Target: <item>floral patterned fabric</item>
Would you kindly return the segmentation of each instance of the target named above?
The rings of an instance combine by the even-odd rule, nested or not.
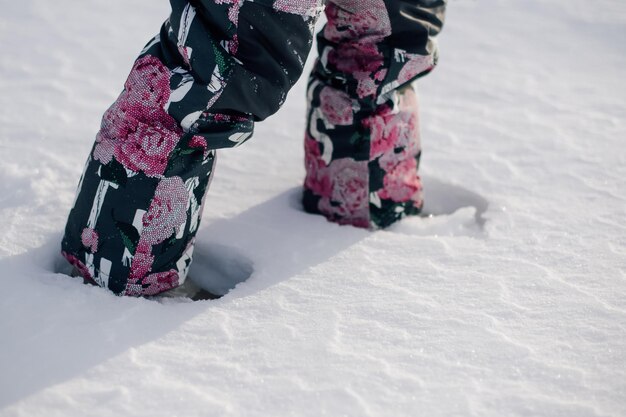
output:
[[[157,294],[183,284],[193,257],[194,242],[218,149],[238,146],[252,136],[254,121],[262,120],[277,111],[301,73],[311,45],[314,25],[323,7],[321,0],[169,0],[173,11],[158,33],[140,53],[116,102],[106,111],[78,187],[76,199],[68,219],[62,244],[63,255],[87,281],[103,286],[120,295],[139,296]],[[406,85],[433,68],[437,54],[431,39],[441,26],[444,0],[337,0],[326,3],[328,23],[318,38],[320,56],[309,84],[310,107],[305,141],[307,173],[303,206],[309,211],[323,214],[333,221],[363,227],[383,227],[405,215],[417,213],[421,206],[421,188],[417,172],[419,144],[416,96]]]
[[[421,155],[417,98],[411,82],[433,70],[437,62],[437,50],[432,38],[442,27],[445,1],[337,0],[328,4],[326,11],[328,22],[318,37],[319,59],[310,77],[308,90],[309,106],[305,139],[305,163],[307,173],[304,186],[303,204],[307,211],[321,214],[338,223],[373,229],[386,227],[405,216],[419,213],[422,206],[422,186],[417,172]]]
[[[312,28],[321,9],[321,0],[277,1],[204,0],[196,1],[171,0],[172,12],[157,36],[150,40],[135,62],[121,94],[105,114],[78,188],[76,200],[69,216],[62,244],[63,255],[87,281],[108,288],[116,294],[133,296],[154,295],[183,284],[192,259],[195,235],[199,226],[205,196],[213,171],[216,149],[236,146],[251,138],[254,120],[261,120],[276,111],[299,76],[312,42]],[[294,33],[298,38],[292,42],[286,33]]]

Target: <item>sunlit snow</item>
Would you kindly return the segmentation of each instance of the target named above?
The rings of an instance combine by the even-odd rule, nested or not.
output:
[[[135,57],[167,14],[168,3],[143,0],[74,1],[0,0],[0,231],[0,416],[36,417],[137,416],[327,416],[428,417],[469,416],[626,416],[626,3],[622,0],[452,0],[440,43],[442,60],[436,72],[419,82],[424,153],[422,167],[427,199],[425,214],[376,233],[336,225],[301,211],[298,198],[303,175],[304,79],[294,89],[278,115],[257,126],[255,137],[240,148],[219,152],[215,179],[209,192],[191,276],[199,283],[224,292],[237,285],[220,300],[193,302],[185,298],[136,299],[119,297],[61,274],[60,239],[75,188],[104,111],[118,94]]]

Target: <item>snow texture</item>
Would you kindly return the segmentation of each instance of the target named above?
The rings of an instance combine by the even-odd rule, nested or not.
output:
[[[0,150],[0,282],[4,291],[0,305],[0,416],[13,416],[266,416],[626,416],[626,3],[622,0],[451,1],[447,25],[440,39],[442,58],[439,69],[418,84],[421,95],[427,216],[408,219],[386,231],[374,233],[335,225],[301,211],[298,200],[303,170],[304,82],[299,83],[278,115],[259,125],[254,139],[242,148],[220,152],[215,181],[209,193],[192,276],[199,285],[235,288],[220,300],[192,302],[184,298],[133,299],[119,297],[61,274],[60,239],[75,188],[104,110],[116,97],[137,53],[166,17],[168,3],[143,0],[76,1],[0,0]]]

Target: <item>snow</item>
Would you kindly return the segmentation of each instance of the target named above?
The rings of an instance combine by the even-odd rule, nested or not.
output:
[[[451,1],[447,25],[440,39],[442,59],[437,71],[420,82],[424,149],[422,169],[427,193],[427,216],[406,220],[388,230],[374,233],[335,225],[300,211],[297,194],[303,177],[304,82],[298,84],[277,116],[257,126],[255,138],[242,147],[221,152],[205,212],[192,276],[206,285],[238,286],[220,300],[192,302],[185,298],[141,299],[121,298],[58,273],[63,265],[58,252],[65,219],[103,111],[116,97],[137,53],[167,15],[167,1],[154,6],[148,0],[71,1],[3,0],[0,21],[0,231],[0,278],[4,293],[0,307],[0,416],[9,416],[549,416],[626,416],[626,87],[626,6],[622,0]]]

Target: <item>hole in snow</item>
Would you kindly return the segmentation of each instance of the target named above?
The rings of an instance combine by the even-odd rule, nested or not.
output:
[[[194,252],[194,257],[187,280],[184,287],[189,287],[190,290],[197,290],[196,294],[188,294],[189,298],[197,300],[216,298],[210,296],[212,294],[218,297],[223,296],[231,290],[238,284],[247,280],[252,274],[254,269],[252,262],[238,250],[232,247],[216,244],[209,244],[197,243]]]
[[[216,244],[205,244],[199,243],[194,250],[194,258],[187,278],[184,284],[174,289],[149,298],[159,299],[164,298],[189,298],[195,301],[215,299],[225,295],[239,283],[245,281],[252,275],[253,269],[252,262],[235,248]],[[64,258],[59,255],[54,258],[53,270],[57,273],[72,276],[73,272],[72,267]]]
[[[425,177],[423,181],[425,193],[425,201],[422,213],[419,217],[407,217],[390,228],[391,231],[408,234],[430,236],[466,236],[479,237],[483,235],[484,226],[487,220],[484,215],[490,204],[485,198],[474,192],[460,186],[449,184],[436,179]]]
[[[452,215],[460,209],[474,207],[474,218],[477,225],[482,228],[486,222],[484,215],[489,206],[488,200],[476,193],[460,186],[449,184],[433,178],[427,177],[423,179],[423,184],[425,192],[425,202],[423,212],[423,217],[446,215]]]

